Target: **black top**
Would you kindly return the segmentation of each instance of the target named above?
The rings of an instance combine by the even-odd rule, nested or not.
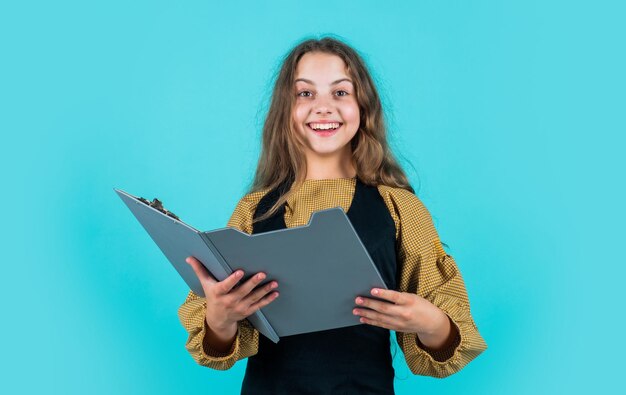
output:
[[[249,358],[240,394],[394,394],[393,382],[394,372],[390,350],[390,334],[388,329],[365,324],[347,327],[282,337],[277,344],[260,334],[258,352]],[[364,185],[357,177],[354,195],[347,215],[389,289],[397,289],[400,273],[396,260],[395,223],[376,187]],[[253,234],[287,228],[284,221],[284,204],[274,215],[253,225]],[[278,188],[264,195],[257,207],[253,218],[261,216],[278,200]]]

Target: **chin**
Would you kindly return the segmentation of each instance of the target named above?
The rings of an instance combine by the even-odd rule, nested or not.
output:
[[[335,147],[331,148],[325,147],[309,147],[310,152],[314,155],[322,157],[329,157],[334,156],[339,154],[344,150],[345,146],[341,146],[343,147]]]

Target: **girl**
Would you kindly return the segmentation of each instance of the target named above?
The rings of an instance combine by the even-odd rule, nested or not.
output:
[[[338,206],[344,209],[390,290],[372,289],[371,294],[386,301],[376,300],[365,295],[355,295],[354,315],[360,316],[361,325],[284,337],[276,345],[257,332],[245,318],[279,298],[278,284],[263,273],[252,273],[244,280],[245,273],[238,270],[221,282],[216,281],[195,257],[186,258],[202,283],[206,299],[191,292],[179,310],[181,322],[189,334],[186,347],[198,364],[220,370],[230,369],[237,360],[248,358],[241,394],[287,394],[302,393],[393,394],[393,372],[389,333],[392,329],[409,367],[414,374],[445,377],[458,371],[487,348],[473,320],[463,280],[453,258],[444,251],[428,211],[417,197],[388,146],[380,99],[366,66],[356,51],[344,43],[332,38],[304,41],[291,50],[284,60],[275,84],[271,103],[263,129],[262,149],[252,188],[238,203],[228,224],[250,234],[306,225],[312,212]]]

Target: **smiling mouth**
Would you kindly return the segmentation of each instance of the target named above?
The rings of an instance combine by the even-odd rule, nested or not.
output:
[[[317,134],[319,135],[326,136],[331,135],[340,128],[344,124],[339,122],[327,123],[317,123],[311,122],[313,123],[306,123],[307,127]]]

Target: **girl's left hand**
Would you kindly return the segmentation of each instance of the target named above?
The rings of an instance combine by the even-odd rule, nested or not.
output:
[[[361,316],[360,322],[385,328],[399,332],[431,334],[437,331],[448,318],[444,312],[427,300],[415,294],[377,288],[372,288],[371,294],[388,302],[359,296],[355,300],[356,304],[364,308],[354,308],[353,314]]]

